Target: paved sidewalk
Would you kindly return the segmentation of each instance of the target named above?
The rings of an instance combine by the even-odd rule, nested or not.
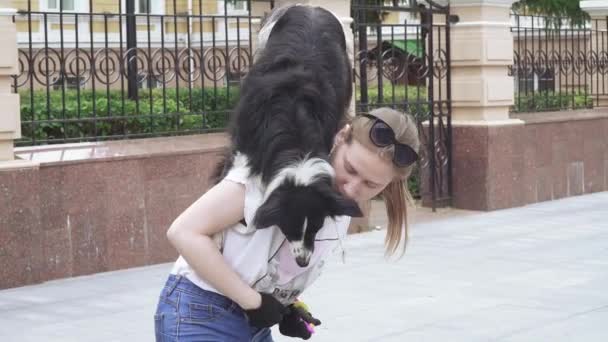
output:
[[[303,297],[323,322],[312,341],[512,341],[552,341],[603,342],[608,340],[608,192],[489,213],[439,214],[435,219],[421,220],[412,227],[411,240],[405,257],[399,261],[387,261],[382,257],[384,232],[378,231],[352,236],[346,243],[346,265],[338,257],[334,258],[319,281]],[[0,291],[0,341],[153,341],[153,313],[157,296],[171,264],[154,266],[50,282],[44,284]],[[276,341],[288,341],[275,334]]]

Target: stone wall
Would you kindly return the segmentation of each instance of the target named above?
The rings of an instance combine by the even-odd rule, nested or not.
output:
[[[178,256],[166,239],[166,231],[174,219],[209,187],[208,179],[222,148],[226,146],[227,139],[222,133],[185,137],[145,139],[128,141],[41,146],[15,149],[17,157],[33,161],[35,166],[0,170],[0,289],[36,283],[43,281],[171,261]]]
[[[476,210],[493,210],[513,207],[566,197],[608,190],[608,110],[600,108],[592,110],[561,112],[523,113],[513,117],[509,124],[485,125],[460,125],[456,122],[453,128],[453,206],[457,208]]]

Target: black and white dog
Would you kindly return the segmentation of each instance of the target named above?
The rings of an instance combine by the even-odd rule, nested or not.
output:
[[[361,216],[361,211],[355,202],[340,195],[334,185],[334,171],[329,162],[329,155],[335,135],[346,120],[346,111],[351,99],[351,72],[342,25],[332,13],[319,7],[296,5],[273,10],[259,32],[259,44],[255,60],[242,84],[239,102],[233,114],[229,131],[232,139],[231,156],[220,165],[226,173],[234,164],[248,165],[251,177],[258,177],[264,192],[264,199],[255,216],[253,225],[260,229],[277,225],[288,240],[297,263],[303,267],[308,265],[314,246],[315,236],[323,225],[325,218],[344,215]]]

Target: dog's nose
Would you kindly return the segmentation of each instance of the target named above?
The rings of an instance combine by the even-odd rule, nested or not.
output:
[[[307,267],[310,261],[310,255],[311,254],[307,253],[304,255],[300,255],[296,257],[296,263],[301,267]]]

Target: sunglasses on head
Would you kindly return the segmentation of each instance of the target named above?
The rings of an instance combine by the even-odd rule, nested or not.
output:
[[[414,149],[407,145],[397,141],[393,129],[384,121],[370,114],[361,114],[361,115],[370,119],[373,121],[370,131],[369,137],[373,144],[374,144],[378,147],[386,147],[392,145],[394,145],[393,163],[398,167],[405,167],[414,163],[420,158]]]

